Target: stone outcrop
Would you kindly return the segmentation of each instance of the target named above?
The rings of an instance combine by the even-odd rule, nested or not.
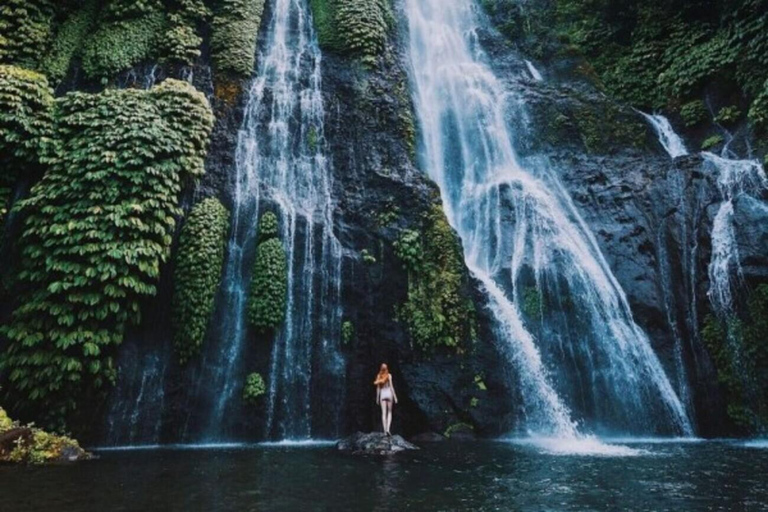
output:
[[[410,443],[398,435],[388,436],[383,433],[366,433],[359,432],[338,442],[337,445],[338,450],[354,454],[377,455],[389,455],[399,453],[405,451],[418,450],[418,447]]]

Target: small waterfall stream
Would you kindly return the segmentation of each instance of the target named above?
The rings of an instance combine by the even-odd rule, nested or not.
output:
[[[232,233],[223,285],[223,304],[219,338],[223,348],[211,367],[214,371],[205,384],[221,391],[210,414],[209,439],[219,439],[224,434],[220,427],[242,387],[240,357],[248,340],[245,313],[260,211],[275,210],[281,222],[281,235],[288,261],[288,298],[285,325],[276,333],[270,361],[271,369],[266,379],[268,388],[267,436],[279,439],[305,439],[314,435],[312,402],[315,391],[337,395],[320,397],[327,404],[339,403],[345,366],[340,351],[340,331],[341,247],[333,232],[333,206],[330,165],[325,155],[324,116],[320,69],[321,57],[305,0],[278,0],[274,3],[264,51],[258,57],[258,73],[250,88],[242,127],[238,135]],[[324,386],[312,386],[325,373],[332,375]],[[337,422],[331,418],[323,434],[328,435]]]
[[[513,132],[506,116],[512,108],[525,102],[514,102],[487,64],[476,37],[476,13],[472,0],[407,0],[413,87],[422,135],[422,164],[440,187],[447,216],[463,240],[466,263],[483,288],[496,321],[498,340],[519,374],[524,411],[521,429],[525,434],[575,439],[587,432],[675,433],[689,435],[692,431],[688,418],[644,332],[634,323],[627,300],[588,228],[544,156],[520,159],[514,147],[514,137],[525,134]],[[524,109],[512,113],[521,127],[528,123]]]

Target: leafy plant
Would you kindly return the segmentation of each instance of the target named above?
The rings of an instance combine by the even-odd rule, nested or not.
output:
[[[702,142],[701,147],[702,150],[708,150],[713,148],[721,144],[724,140],[721,135],[717,134],[718,135],[713,135],[707,138]]]
[[[93,390],[98,390],[115,380],[113,356],[127,326],[139,323],[141,299],[155,294],[161,263],[167,259],[179,209],[177,200],[185,178],[200,177],[214,120],[206,98],[187,83],[169,80],[149,91],[111,89],[99,95],[72,93],[58,100],[54,121],[53,146],[46,174],[18,206],[25,219],[21,241],[22,253],[18,284],[20,304],[0,332],[8,341],[0,366],[9,381],[10,395],[18,398],[18,408],[46,413],[48,420],[59,419],[76,408],[77,402]]]
[[[48,46],[54,14],[54,2],[50,0],[4,0],[0,10],[0,63],[18,65],[23,67],[35,69],[40,57],[46,54]]]
[[[691,127],[697,125],[706,120],[708,116],[708,112],[704,104],[701,100],[696,100],[685,104],[680,109],[680,115],[684,123],[687,127]]]
[[[252,373],[248,375],[243,391],[243,400],[247,403],[253,405],[258,403],[260,397],[266,394],[266,384],[260,373]]]
[[[248,304],[248,317],[251,325],[261,332],[270,332],[281,326],[285,319],[287,300],[287,259],[285,251],[280,240],[277,236],[277,220],[273,213],[265,213],[260,223],[260,241],[257,251]]]
[[[93,27],[97,12],[95,1],[91,0],[83,3],[81,7],[70,14],[56,31],[50,50],[44,57],[40,66],[45,72],[49,80],[55,83],[61,81],[67,74],[72,60],[79,52],[85,39]]]
[[[3,170],[0,174],[0,225],[4,219],[13,185],[21,176],[32,177],[36,171],[41,169],[49,151],[54,100],[52,92],[45,77],[41,74],[14,66],[0,65],[0,156],[3,162]]]
[[[199,352],[213,311],[216,293],[220,285],[229,226],[229,212],[216,198],[210,198],[202,201],[193,208],[181,232],[174,279],[173,314],[174,334],[174,343],[182,365]]]
[[[320,44],[327,49],[351,54],[361,58],[366,64],[373,64],[377,58],[384,50],[392,20],[392,15],[388,0],[310,0]]]
[[[723,107],[714,118],[714,121],[720,123],[728,125],[733,124],[738,121],[738,120],[741,115],[741,113],[737,106],[729,106],[727,107]]]
[[[221,0],[214,14],[211,41],[213,62],[217,71],[245,78],[250,77],[254,70],[256,47],[258,33],[264,10],[265,0]]]
[[[355,331],[353,323],[350,321],[343,321],[341,331],[342,344],[346,345],[350,344],[353,340],[355,336]]]
[[[423,234],[412,230],[404,230],[395,245],[395,253],[408,272],[408,298],[397,310],[397,318],[405,323],[414,344],[422,349],[441,346],[457,348],[460,352],[476,339],[474,302],[465,293],[468,276],[463,264],[462,250],[457,238],[444,215],[439,205],[433,205],[426,216]]]

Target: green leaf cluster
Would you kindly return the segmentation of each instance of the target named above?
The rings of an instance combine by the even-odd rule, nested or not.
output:
[[[176,0],[172,2],[171,11],[168,17],[168,27],[162,41],[162,52],[164,60],[185,65],[192,65],[200,56],[203,39],[200,34],[200,30],[203,23],[210,18],[211,12],[202,0]]]
[[[465,350],[476,337],[476,323],[474,303],[467,294],[468,275],[464,266],[461,245],[439,205],[433,205],[427,213],[422,231],[404,230],[394,245],[396,255],[408,272],[408,298],[396,311],[397,319],[405,323],[414,344],[424,350],[440,346],[455,348],[459,351]]]
[[[85,41],[82,51],[82,69],[89,78],[107,78],[149,59],[160,57],[158,52],[167,26],[165,13],[156,6],[156,2],[133,2],[129,0],[112,0],[102,12],[95,31]]]
[[[0,225],[4,219],[13,185],[23,175],[30,176],[41,168],[49,148],[52,128],[52,116],[54,101],[53,93],[44,76],[32,71],[9,65],[0,65],[0,158],[3,163],[3,168],[0,172]]]
[[[266,384],[260,373],[252,373],[247,376],[245,385],[243,389],[243,400],[247,403],[253,405],[257,404],[260,397],[266,393]]]
[[[280,327],[285,320],[287,300],[287,258],[285,250],[280,240],[277,236],[277,218],[273,213],[267,212],[262,217],[260,224],[259,243],[256,256],[248,303],[248,318],[251,325],[260,332],[270,332]]]
[[[351,54],[362,59],[364,63],[373,64],[378,56],[382,54],[386,45],[388,34],[393,23],[393,17],[389,0],[310,0],[315,24],[321,46],[326,49]]]
[[[112,356],[127,326],[139,322],[141,299],[155,294],[161,263],[167,260],[179,210],[177,201],[185,178],[200,176],[214,119],[206,98],[187,83],[169,80],[149,91],[131,90],[109,90],[101,94],[71,93],[57,100],[54,115],[53,142],[46,175],[33,188],[29,197],[18,204],[25,221],[21,238],[21,269],[18,275],[18,306],[0,332],[9,341],[0,359],[0,366],[9,383],[9,395],[18,399],[18,407],[60,418],[75,409],[83,395],[114,381],[115,373]]]
[[[210,198],[202,201],[192,209],[182,229],[177,254],[174,281],[173,310],[174,344],[180,360],[183,365],[200,351],[214,307],[215,297],[220,285],[229,228],[229,212],[216,198]]]
[[[768,422],[768,345],[765,341],[765,336],[768,331],[768,284],[762,284],[752,291],[746,305],[745,311],[741,316],[733,315],[721,319],[709,314],[705,319],[702,335],[704,342],[717,370],[718,381],[724,390],[727,402],[727,410],[730,418],[748,434],[757,434]]]
[[[0,63],[17,65],[34,69],[41,56],[45,55],[50,38],[52,21],[55,13],[55,3],[51,0],[3,0],[0,10]]]
[[[253,73],[255,64],[256,44],[264,10],[265,0],[220,0],[213,17],[211,42],[213,63],[217,71],[245,78],[250,77]]]
[[[87,36],[93,28],[97,13],[96,2],[92,0],[86,2],[78,9],[71,12],[58,27],[51,43],[50,48],[42,60],[40,67],[53,83],[60,82],[66,75],[73,59],[78,55]]]

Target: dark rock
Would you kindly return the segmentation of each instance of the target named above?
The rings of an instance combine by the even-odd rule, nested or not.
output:
[[[349,437],[342,440],[337,443],[337,447],[340,451],[349,452],[356,454],[364,454],[387,455],[410,450],[418,450],[418,447],[410,443],[398,435],[388,436],[386,434],[377,432],[369,433],[358,432]]]
[[[411,440],[416,443],[424,443],[441,442],[446,440],[446,437],[442,435],[435,432],[426,432],[411,437]]]

